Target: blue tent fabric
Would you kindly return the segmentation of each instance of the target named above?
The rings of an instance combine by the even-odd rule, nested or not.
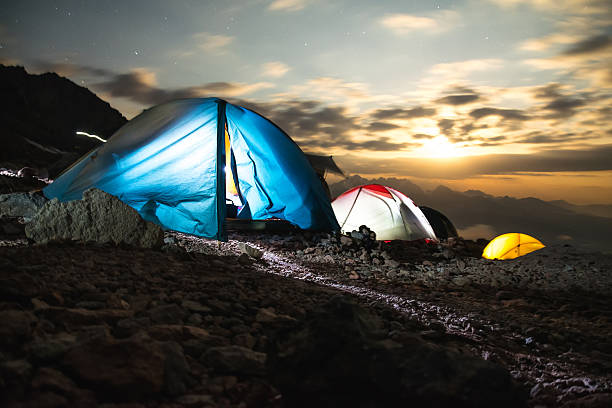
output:
[[[143,217],[165,228],[210,238],[227,239],[224,225],[225,213],[225,131],[227,127],[240,195],[247,201],[246,209],[241,215],[248,214],[254,219],[281,218],[304,229],[325,230],[338,230],[338,225],[323,187],[300,148],[276,125],[254,112],[217,98],[174,100],[149,109],[120,128],[106,143],[82,158],[42,191],[46,197],[67,201],[80,199],[85,190],[95,187],[114,195],[137,210]]]

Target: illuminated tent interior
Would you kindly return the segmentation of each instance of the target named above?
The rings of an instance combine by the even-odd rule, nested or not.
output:
[[[438,239],[446,239],[451,237],[455,238],[459,237],[455,227],[451,221],[445,215],[438,211],[429,207],[423,206],[419,206],[419,208],[423,213],[429,222],[433,229],[435,234]]]
[[[124,125],[105,143],[76,162],[43,191],[46,197],[66,201],[80,199],[85,190],[95,187],[114,195],[137,210],[144,219],[154,222],[165,228],[211,238],[226,239],[225,219],[228,209],[234,209],[238,218],[257,220],[275,218],[285,220],[303,229],[324,230],[336,230],[338,226],[324,188],[305,155],[287,134],[269,120],[252,111],[217,98],[177,100],[159,105],[144,112]]]
[[[526,234],[520,233],[506,233],[495,238],[484,248],[482,257],[488,259],[497,259],[504,260],[516,258],[545,247],[540,241]]]
[[[358,230],[361,225],[366,225],[375,232],[377,240],[399,240],[436,239],[436,235],[424,214],[407,196],[392,188],[375,184],[357,186],[343,193],[332,202],[332,207],[342,231],[348,233],[354,230]]]

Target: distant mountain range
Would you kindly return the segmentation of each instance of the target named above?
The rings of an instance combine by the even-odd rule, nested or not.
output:
[[[545,201],[535,198],[495,197],[477,190],[470,190],[463,192],[454,191],[444,186],[439,186],[428,193],[408,179],[390,178],[366,179],[356,175],[329,186],[333,197],[355,186],[373,183],[386,185],[402,192],[412,199],[417,205],[423,205],[439,210],[452,220],[460,235],[466,238],[490,238],[506,232],[521,232],[529,234],[548,244],[566,243],[578,247],[612,253],[612,205],[589,205],[585,206],[575,205],[562,201]]]
[[[98,140],[75,134],[78,131],[94,133],[103,138],[108,138],[127,121],[123,115],[86,88],[77,85],[71,81],[54,73],[35,75],[28,74],[23,67],[5,66],[0,64],[0,117],[2,125],[0,129],[0,167],[19,168],[26,166],[35,167],[46,167],[53,176],[80,156],[100,144]]]

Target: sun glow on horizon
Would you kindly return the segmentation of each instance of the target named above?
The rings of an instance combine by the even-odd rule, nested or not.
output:
[[[464,149],[458,147],[447,139],[447,137],[441,135],[423,142],[423,146],[416,151],[420,157],[429,158],[454,158],[468,155],[468,152]]]

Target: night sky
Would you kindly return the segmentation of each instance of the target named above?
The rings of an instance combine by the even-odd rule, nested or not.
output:
[[[0,9],[0,63],[22,65],[31,73],[54,71],[93,91],[129,118],[150,106],[178,97],[218,96],[253,108],[285,129],[305,151],[334,155],[345,171],[365,176],[408,177],[427,189],[442,184],[459,190],[479,189],[491,194],[566,200],[577,203],[612,203],[612,5],[611,1],[549,0],[389,1],[259,0],[231,1],[45,1],[5,1]]]

